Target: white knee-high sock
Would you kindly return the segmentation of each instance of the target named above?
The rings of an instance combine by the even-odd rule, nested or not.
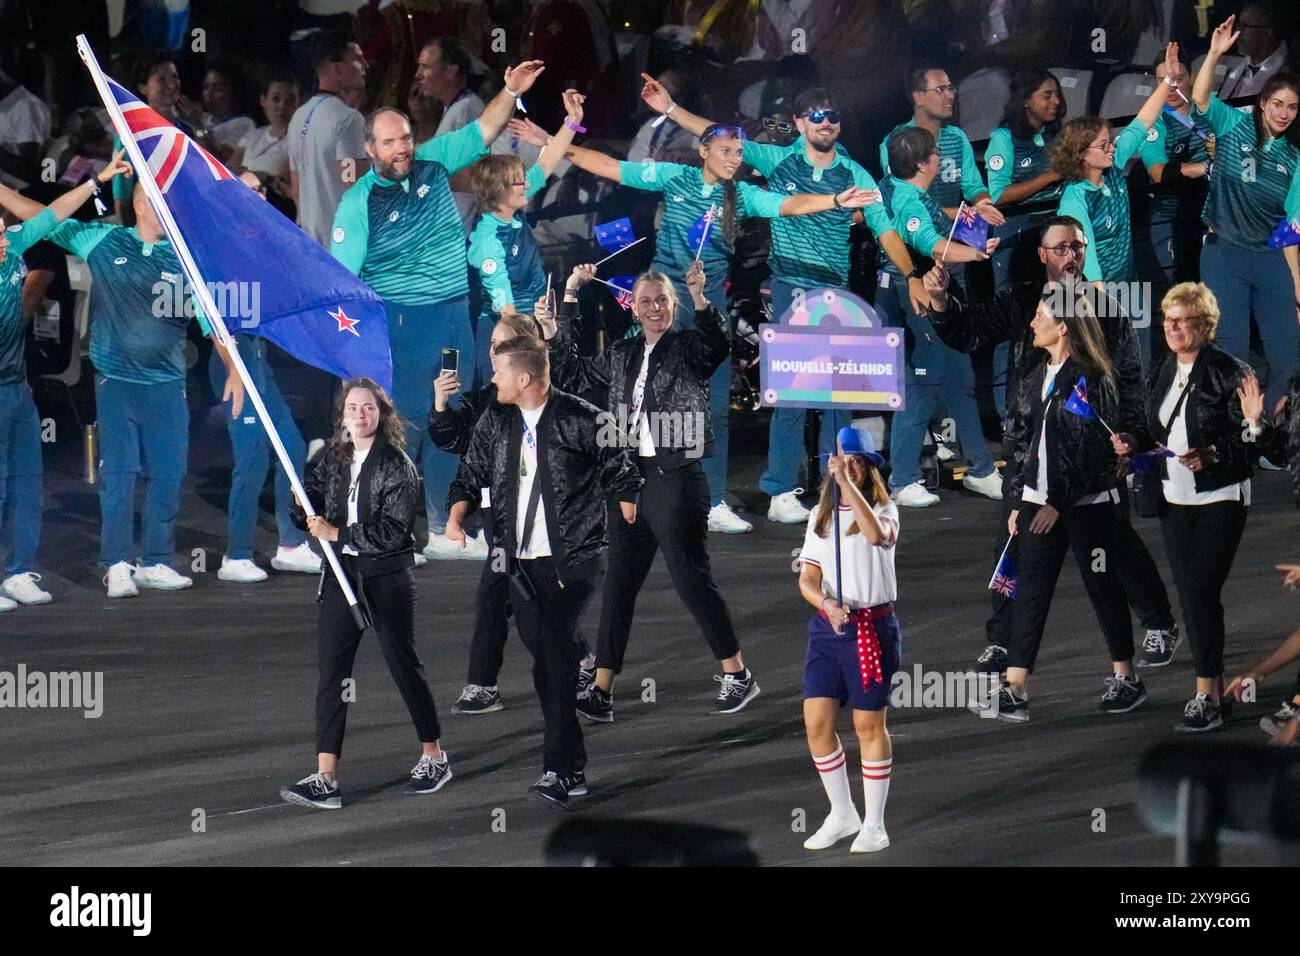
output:
[[[831,814],[842,817],[856,817],[856,809],[853,804],[846,766],[846,757],[837,737],[835,751],[823,757],[812,757],[831,805]]]
[[[867,828],[884,830],[883,817],[889,788],[893,757],[875,761],[864,760],[861,762],[865,803],[864,808],[864,824]]]

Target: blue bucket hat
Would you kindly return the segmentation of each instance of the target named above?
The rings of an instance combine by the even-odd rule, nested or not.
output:
[[[884,467],[884,458],[876,452],[873,438],[869,432],[859,430],[851,426],[845,426],[839,430],[837,437],[838,445],[843,448],[844,454],[849,455],[859,455],[865,457],[878,468]],[[820,457],[824,460],[830,457],[831,452],[823,452]]]

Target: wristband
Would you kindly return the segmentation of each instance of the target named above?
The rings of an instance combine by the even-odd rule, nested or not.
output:
[[[587,127],[574,123],[566,116],[563,123],[564,127],[576,133],[587,133]]]
[[[838,194],[832,194],[833,207],[836,209],[840,209],[844,208],[840,202],[838,198]]]
[[[675,102],[671,102],[669,107],[652,123],[652,128],[656,128],[662,125],[670,114],[677,108],[677,104]]]
[[[97,178],[97,174],[92,174],[87,180],[90,184],[92,188],[91,196],[93,200],[96,211],[99,216],[103,216],[107,211],[107,207],[100,198],[101,192],[101,185]]]
[[[915,268],[907,274],[907,279],[919,279],[923,281],[925,273],[919,268]]]

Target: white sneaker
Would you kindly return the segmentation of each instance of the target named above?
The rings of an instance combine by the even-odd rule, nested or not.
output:
[[[708,515],[708,530],[728,534],[738,534],[753,531],[753,525],[736,515],[725,501],[724,501],[712,507]]]
[[[308,542],[304,542],[293,548],[278,547],[270,565],[277,571],[313,574],[319,574],[322,568],[322,558],[313,551]]]
[[[422,552],[416,551],[414,554],[415,567],[419,568],[427,565],[429,561]]]
[[[856,834],[862,829],[862,823],[855,811],[852,817],[838,817],[832,814],[827,817],[820,828],[803,843],[804,849],[819,850],[828,848],[845,838]]]
[[[251,559],[231,559],[223,556],[222,563],[218,573],[219,580],[228,582],[245,584],[265,581],[268,577],[267,571],[257,566]]]
[[[1271,471],[1281,471],[1286,470],[1285,466],[1276,464],[1268,458],[1261,455],[1258,459],[1258,465],[1262,470]]]
[[[467,537],[465,550],[459,552],[456,557],[469,560],[483,560],[487,558],[489,553],[489,548],[484,533],[481,529],[475,537]]]
[[[767,515],[768,520],[785,524],[806,524],[811,513],[798,499],[798,495],[803,492],[801,488],[791,491],[772,496]]]
[[[851,847],[851,853],[867,853],[880,851],[888,847],[891,843],[887,834],[883,829],[872,829],[864,826],[859,832]]]
[[[0,595],[24,605],[40,605],[50,603],[53,596],[36,585],[41,579],[41,575],[28,572],[13,575],[6,579],[0,586]]]
[[[181,575],[165,564],[157,564],[152,566],[142,567],[137,567],[135,574],[136,587],[149,589],[172,590],[178,590],[191,587],[193,582],[191,578]]]
[[[969,474],[965,475],[962,480],[963,487],[993,500],[1002,500],[1002,478],[995,468],[989,475],[977,478]]]
[[[118,562],[110,567],[103,580],[107,590],[107,597],[112,599],[136,597],[138,593],[137,585],[133,579],[134,566],[126,562]]]
[[[0,613],[11,611],[18,607],[17,603],[0,595]]]
[[[453,541],[442,534],[430,532],[428,538],[428,542],[422,552],[423,556],[429,560],[450,560],[459,559],[465,556],[464,552],[468,549],[470,539],[466,538],[466,546],[462,547],[459,542]]]
[[[938,503],[940,498],[926,489],[922,483],[914,482],[897,491],[894,495],[895,500],[898,505],[904,507],[924,508]]]

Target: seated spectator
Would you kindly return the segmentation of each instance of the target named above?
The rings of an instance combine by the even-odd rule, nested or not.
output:
[[[1288,66],[1288,47],[1279,30],[1276,15],[1268,4],[1254,1],[1244,6],[1236,19],[1236,27],[1240,34],[1236,51],[1246,59],[1227,73],[1217,91],[1220,97],[1224,99],[1258,95],[1271,77]]]
[[[698,157],[697,138],[676,123],[662,121],[657,113],[642,123],[628,150],[627,157],[629,162],[642,162],[649,160],[660,162],[694,163]],[[656,78],[675,102],[694,112],[700,112],[703,108],[699,102],[698,84],[681,70],[670,69],[664,71]]]
[[[297,82],[291,74],[285,71],[274,74],[263,86],[258,103],[268,123],[246,132],[227,160],[232,165],[241,165],[250,170],[270,177],[269,187],[282,195],[288,195],[290,190],[290,176],[287,135],[289,124],[299,105],[300,91]]]
[[[0,172],[27,182],[35,180],[39,174],[42,146],[51,134],[51,114],[44,102],[0,71]]]
[[[219,61],[210,66],[205,74],[202,89],[203,129],[210,137],[215,154],[224,162],[230,161],[232,154],[244,137],[254,130],[256,124],[245,109],[243,90],[245,83],[243,73],[229,61]]]

